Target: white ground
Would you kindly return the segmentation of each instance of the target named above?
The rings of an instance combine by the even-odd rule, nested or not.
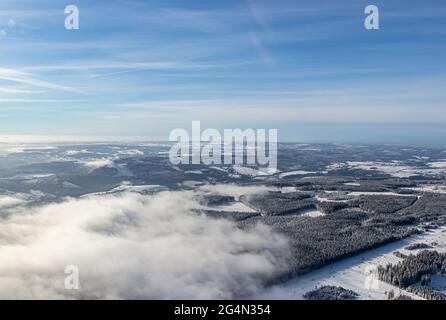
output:
[[[413,190],[421,192],[425,192],[442,193],[442,194],[446,193],[446,185],[420,185],[419,187],[409,188],[405,188],[408,189]]]
[[[334,170],[346,168],[353,169],[357,169],[369,171],[377,171],[388,174],[395,177],[404,178],[420,175],[437,176],[446,174],[446,162],[435,162],[429,163],[430,168],[425,168],[413,166],[408,166],[401,163],[399,161],[385,162],[375,161],[377,162],[370,161],[356,162],[350,161],[345,163],[333,163],[327,166],[325,170]]]
[[[151,192],[155,193],[158,192],[167,191],[168,189],[167,187],[159,185],[132,185],[124,183],[123,184],[117,187],[110,190],[110,191],[87,194],[81,197],[82,198],[94,195],[102,195],[117,192],[132,192],[136,193]]]
[[[384,195],[401,196],[413,196],[413,194],[401,194],[393,192],[365,192],[361,191],[359,192],[352,192],[348,193],[349,196],[353,196],[370,195]]]
[[[314,171],[310,171],[298,170],[296,171],[286,172],[279,174],[279,178],[281,178],[281,179],[288,176],[295,176],[302,175],[317,174],[322,172]]]
[[[216,210],[226,212],[241,212],[252,213],[257,212],[251,208],[240,202],[232,202],[227,204],[223,205],[209,207],[205,207],[205,209],[212,210]]]
[[[404,254],[415,253],[420,250],[408,251],[404,249],[407,245],[420,242],[430,244],[435,241],[439,244],[434,248],[440,252],[446,251],[446,228],[442,228],[393,243],[363,253],[327,266],[313,272],[295,278],[283,284],[272,287],[260,294],[251,298],[258,299],[303,299],[303,294],[318,287],[325,285],[330,285],[341,286],[347,289],[351,289],[359,294],[361,299],[373,299],[378,300],[387,299],[387,292],[393,289],[396,295],[401,293],[417,299],[421,298],[377,280],[376,273],[376,268],[380,265],[385,265],[388,263],[396,263],[401,260],[392,253],[398,250]],[[445,284],[443,279],[435,280],[439,287]]]
[[[434,168],[446,168],[446,161],[442,161],[440,162],[433,162],[429,163],[430,166]]]
[[[349,186],[360,186],[360,183],[354,182],[347,182],[349,183],[344,183],[344,185]]]
[[[64,188],[73,189],[80,189],[81,187],[68,181],[63,181],[62,183],[62,187]]]
[[[325,216],[325,214],[317,210],[310,210],[303,213],[299,215],[301,216],[305,216],[314,218],[318,217]]]

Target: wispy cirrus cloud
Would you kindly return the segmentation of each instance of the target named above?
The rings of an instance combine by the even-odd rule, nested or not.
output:
[[[38,103],[62,103],[73,102],[72,100],[58,99],[27,99],[19,98],[15,99],[14,98],[10,99],[0,99],[0,104],[9,103],[7,104],[16,103],[27,103],[31,104]]]
[[[45,91],[39,90],[31,90],[13,87],[0,87],[0,93],[3,94],[23,94],[38,93],[42,93]]]
[[[231,67],[243,65],[252,64],[254,61],[243,61],[231,63],[211,63],[199,62],[177,61],[138,62],[124,62],[113,61],[103,64],[95,62],[88,63],[68,64],[39,65],[24,67],[22,69],[27,71],[38,72],[54,72],[58,71],[81,72],[98,72],[90,75],[91,78],[101,77],[141,71],[181,71],[205,69],[220,68]]]
[[[4,80],[13,82],[34,87],[36,87],[53,90],[70,92],[74,92],[81,93],[78,89],[57,84],[43,80],[38,78],[32,74],[25,72],[13,69],[0,68],[0,80]]]
[[[381,8],[382,30],[370,33],[363,27],[365,1],[334,3],[329,0],[310,0],[244,1],[230,0],[216,3],[167,1],[77,1],[81,11],[81,30],[71,31],[63,29],[64,6],[50,0],[1,0],[0,5],[0,29],[8,32],[0,41],[1,46],[0,93],[4,122],[0,127],[2,134],[17,133],[24,118],[28,117],[29,132],[57,132],[76,135],[80,131],[90,134],[160,135],[161,130],[149,131],[156,127],[167,131],[191,118],[212,121],[213,126],[232,126],[249,127],[258,123],[272,128],[284,123],[312,122],[337,123],[348,121],[356,123],[373,122],[379,123],[424,121],[430,123],[443,121],[445,53],[444,32],[439,18],[446,9],[444,3],[428,0],[422,5],[400,0],[391,1],[377,0],[376,4]],[[76,95],[80,90],[83,94],[81,100]],[[433,79],[424,85],[424,79]]]

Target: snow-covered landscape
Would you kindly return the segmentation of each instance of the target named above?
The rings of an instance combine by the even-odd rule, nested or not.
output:
[[[431,269],[414,278],[415,282],[396,284],[385,281],[387,272],[398,272],[397,268],[385,269],[411,259],[426,259],[431,256],[416,256],[427,251],[441,254],[446,251],[446,176],[441,170],[432,175],[428,168],[440,166],[444,150],[393,147],[390,158],[387,146],[370,148],[338,145],[308,145],[302,150],[299,146],[281,145],[278,170],[260,178],[255,165],[246,170],[238,166],[196,165],[192,170],[188,165],[171,165],[166,152],[170,145],[130,143],[126,144],[58,144],[3,147],[6,152],[0,157],[0,208],[2,220],[0,226],[0,296],[19,298],[93,298],[292,299],[380,299],[441,297],[444,292],[444,274]],[[83,290],[74,292],[63,290],[64,265],[76,264],[82,272]],[[131,279],[117,274],[146,278],[135,291]],[[362,165],[337,165],[352,157],[360,158]],[[397,161],[399,170],[415,173],[407,177],[395,176],[394,165]],[[196,279],[192,287],[189,282],[190,277]],[[179,269],[186,277],[177,277]],[[413,153],[420,154],[414,163]],[[98,255],[104,262],[96,263]],[[104,269],[103,264],[115,265]],[[29,282],[30,273],[34,280]]]

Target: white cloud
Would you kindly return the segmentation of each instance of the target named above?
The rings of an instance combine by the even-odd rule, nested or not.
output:
[[[42,91],[37,91],[21,89],[17,88],[9,87],[0,87],[0,93],[11,94],[15,94],[32,93],[42,93]]]
[[[57,147],[55,146],[41,145],[28,144],[24,145],[11,145],[8,144],[4,145],[0,145],[0,156],[5,156],[5,155],[21,153],[30,152],[40,151],[40,152],[57,149]],[[3,142],[0,135],[0,143],[4,143],[4,140]]]
[[[64,152],[64,154],[69,156],[83,154],[85,154],[92,153],[85,149],[81,149],[83,150],[68,150]]]
[[[135,156],[144,155],[144,152],[140,150],[136,149],[127,149],[123,150],[119,150],[118,153],[118,154],[123,155]]]
[[[82,164],[89,168],[93,169],[97,169],[103,167],[112,166],[113,164],[113,160],[109,159],[95,159],[91,160],[87,160],[82,162]]]
[[[12,207],[23,204],[27,202],[23,197],[17,196],[9,196],[3,195],[5,196],[0,196],[0,209],[2,209]]]
[[[151,197],[130,193],[111,196],[92,196],[82,199],[70,199],[62,203],[43,206],[38,208],[17,210],[1,223],[0,230],[0,298],[110,298],[125,299],[138,298],[179,299],[183,298],[198,299],[234,298],[253,293],[260,289],[265,281],[277,275],[285,265],[284,257],[288,255],[288,245],[286,240],[263,225],[258,225],[250,230],[239,230],[233,222],[208,218],[192,211],[197,205],[191,192],[165,192]],[[64,269],[66,265],[75,265],[79,267],[81,290],[64,290]]]
[[[37,78],[33,75],[29,73],[17,70],[12,69],[0,68],[0,79],[15,82],[22,84],[43,88],[62,91],[73,92],[80,92],[75,89],[41,80]],[[4,32],[3,36],[7,34],[5,30],[0,31],[0,37],[2,34]]]
[[[35,144],[48,143],[71,143],[75,142],[76,144],[88,142],[114,142],[147,141],[151,141],[147,137],[143,137],[115,136],[104,136],[70,135],[24,135],[26,134],[18,135],[0,135],[0,143],[13,144],[27,144],[31,143]],[[160,137],[152,140],[155,141],[160,141]]]

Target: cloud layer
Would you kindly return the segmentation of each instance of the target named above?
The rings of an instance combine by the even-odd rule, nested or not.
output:
[[[34,299],[51,298],[136,299],[178,299],[185,298],[198,299],[235,298],[251,294],[261,289],[264,282],[273,277],[284,268],[288,247],[286,239],[276,234],[264,225],[258,225],[250,230],[239,230],[233,222],[212,219],[192,212],[197,205],[191,192],[166,192],[150,197],[132,193],[113,195],[90,196],[82,199],[68,199],[62,203],[33,208],[16,207],[0,224],[0,299],[17,298]],[[64,271],[66,265],[75,265],[79,268],[81,290],[65,290],[64,285],[65,276]]]

